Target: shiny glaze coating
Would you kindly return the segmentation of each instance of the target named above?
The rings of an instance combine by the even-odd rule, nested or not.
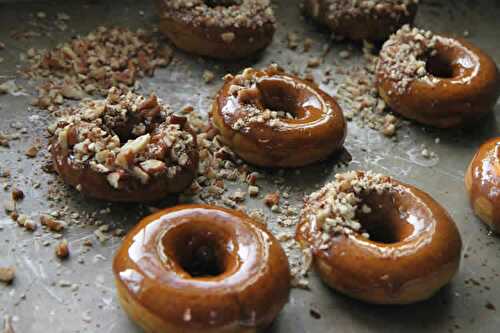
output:
[[[256,53],[266,48],[272,41],[275,30],[275,26],[273,22],[266,22],[261,25],[253,27],[238,26],[222,27],[215,25],[198,25],[193,23],[189,16],[186,17],[182,14],[176,14],[165,16],[161,14],[169,10],[165,5],[168,0],[155,0],[160,13],[160,30],[176,47],[190,53],[213,58],[226,60],[239,59],[247,57]],[[229,43],[222,38],[228,34],[234,37]]]
[[[171,178],[166,175],[154,178],[153,180],[146,184],[141,183],[138,179],[131,177],[127,180],[124,188],[118,190],[112,187],[107,179],[107,174],[97,172],[91,168],[88,164],[81,165],[72,163],[73,157],[68,149],[61,146],[55,137],[51,141],[51,146],[50,150],[54,167],[57,172],[63,179],[65,183],[74,187],[80,192],[85,195],[93,198],[115,202],[148,202],[160,200],[171,194],[180,193],[192,183],[197,171],[199,158],[197,148],[187,152],[189,159],[188,163],[175,177]],[[194,134],[188,125],[184,123],[183,128],[193,136],[194,143],[196,141]]]
[[[313,84],[305,81],[276,69],[270,68],[262,71],[250,70],[256,81],[255,87],[258,91],[257,96],[249,103],[263,111],[264,107],[274,110],[285,110],[295,115],[294,119],[280,118],[283,125],[278,128],[273,128],[266,123],[251,123],[237,131],[232,127],[242,116],[240,110],[244,104],[240,101],[239,97],[230,93],[230,89],[235,83],[236,78],[227,80],[215,99],[212,109],[212,119],[215,126],[220,132],[222,141],[246,161],[259,166],[268,167],[279,167],[283,168],[304,166],[325,159],[335,152],[342,148],[346,135],[347,130],[342,111],[334,99]]]
[[[290,287],[290,275],[287,257],[276,239],[260,225],[241,212],[206,205],[187,205],[167,209],[143,219],[125,238],[114,259],[113,266],[119,298],[124,309],[146,332],[162,333],[219,332],[255,332],[268,326],[279,313],[288,300]],[[212,276],[192,277],[185,267],[193,263],[192,254],[203,245],[209,245],[214,251],[220,270]]]
[[[374,209],[369,213],[357,212],[363,228],[367,229],[371,237],[367,239],[356,233],[350,235],[340,234],[332,237],[328,247],[322,248],[314,245],[322,234],[320,227],[312,216],[302,215],[296,237],[299,242],[312,248],[315,267],[326,284],[340,292],[356,299],[375,304],[408,304],[428,299],[451,280],[459,268],[462,244],[460,234],[448,213],[426,193],[414,187],[393,180],[394,184],[400,185],[397,189],[385,191],[380,194],[372,192],[363,195],[361,202]]]
[[[500,162],[499,158],[500,154],[500,136],[489,140],[480,147],[471,162],[465,176],[465,184],[470,200],[472,206],[476,215],[496,233],[500,235]]]
[[[447,128],[464,126],[476,121],[491,112],[500,94],[500,80],[497,67],[492,58],[471,43],[461,39],[454,39],[440,36],[437,41],[436,48],[437,53],[442,62],[447,63],[451,70],[451,77],[432,77],[434,82],[428,82],[421,80],[414,80],[402,95],[397,93],[396,82],[384,79],[377,72],[377,78],[380,95],[395,112],[421,123],[441,128]]]
[[[371,41],[382,41],[386,39],[399,28],[405,24],[409,24],[413,23],[418,8],[418,4],[408,4],[406,12],[395,12],[393,5],[388,3],[384,5],[382,10],[376,12],[367,12],[360,10],[354,15],[346,10],[344,13],[340,12],[333,12],[330,8],[332,0],[304,0],[304,9],[305,13],[319,23],[325,26],[337,36],[344,37],[351,40],[358,41],[368,40]],[[347,2],[351,0],[345,0],[342,2]]]

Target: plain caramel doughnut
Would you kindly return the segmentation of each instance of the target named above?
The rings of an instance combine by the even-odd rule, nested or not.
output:
[[[476,153],[469,166],[465,176],[465,183],[472,207],[476,215],[496,233],[500,235],[500,138],[498,137],[489,140],[482,145]]]
[[[481,50],[465,40],[433,35],[431,32],[405,26],[388,40],[384,45],[380,53],[380,59],[376,70],[378,89],[381,96],[394,111],[406,117],[427,125],[443,128],[456,127],[466,125],[479,119],[492,111],[500,93],[500,82],[497,68],[495,62]]]
[[[190,53],[222,59],[236,59],[249,56],[265,48],[271,43],[275,30],[275,20],[273,11],[269,0],[187,0],[156,0],[160,13],[160,31],[166,35],[177,47]]]
[[[222,88],[217,95],[212,108],[212,120],[215,127],[220,131],[221,141],[235,152],[243,159],[255,165],[267,167],[299,167],[325,159],[342,147],[346,134],[346,125],[342,111],[334,99],[313,84],[283,72],[274,65],[265,70],[246,69],[242,74],[235,76],[228,75]]]
[[[408,304],[428,299],[451,280],[459,268],[462,242],[456,226],[446,211],[426,193],[412,186],[401,183],[391,178],[368,172],[359,171],[336,175],[336,180],[310,196],[306,201],[297,230],[297,240],[312,249],[316,268],[325,283],[336,290],[351,297],[370,303],[383,304]]]
[[[120,303],[129,316],[148,333],[193,333],[197,332],[216,333],[250,333],[268,327],[288,301],[291,281],[288,260],[278,241],[262,226],[241,212],[205,205],[187,205],[166,209],[144,219],[126,236],[114,259],[113,267]]]
[[[418,0],[327,0],[304,0],[304,9],[306,14],[331,30],[337,37],[345,37],[351,40],[358,40],[383,41],[405,24],[411,24],[416,16],[418,5]]]
[[[111,88],[106,100],[88,101],[81,104],[76,113],[60,118],[52,128],[51,151],[54,167],[65,182],[89,197],[110,201],[127,202],[142,202],[159,200],[170,194],[180,192],[190,185],[196,174],[198,163],[198,154],[195,138],[185,118],[174,115],[171,110],[153,95],[147,98],[130,93],[123,93],[115,88]]]

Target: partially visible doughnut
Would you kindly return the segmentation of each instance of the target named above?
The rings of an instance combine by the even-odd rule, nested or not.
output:
[[[222,59],[236,59],[249,56],[265,48],[271,43],[275,30],[275,17],[269,0],[156,0],[160,13],[160,30],[179,48],[188,52],[204,56]]]
[[[465,184],[470,200],[473,209],[476,215],[495,232],[500,234],[500,136],[489,140],[480,147],[471,161],[465,176]]]
[[[304,0],[304,11],[315,20],[329,28],[337,37],[345,37],[351,40],[360,40],[381,41],[385,40],[394,32],[405,24],[411,24],[415,17],[418,7],[418,0]]]

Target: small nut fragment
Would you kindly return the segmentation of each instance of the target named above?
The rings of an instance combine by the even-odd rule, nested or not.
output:
[[[151,138],[150,134],[146,134],[137,138],[126,143],[120,150],[116,158],[116,164],[124,168],[128,168],[129,164],[129,159],[140,152],[144,150],[150,142]]]
[[[40,218],[40,222],[42,225],[47,227],[50,231],[57,232],[61,232],[65,227],[65,223],[61,221],[58,221],[47,215],[41,215]]]
[[[279,192],[274,192],[276,193],[270,193],[265,196],[264,201],[265,205],[269,207],[278,206],[280,201],[280,196]]]
[[[248,192],[251,197],[256,197],[259,193],[260,190],[258,186],[250,185],[248,188]]]
[[[114,172],[107,175],[107,180],[110,185],[114,188],[116,189],[120,189],[120,185],[121,173],[118,172]]]
[[[226,43],[230,43],[233,42],[236,36],[235,33],[231,32],[224,32],[226,33],[222,33],[221,36],[222,40]]]
[[[63,239],[60,243],[56,245],[55,252],[56,256],[60,259],[64,259],[68,258],[70,253],[67,240]]]
[[[25,151],[25,155],[30,158],[35,158],[37,155],[39,151],[39,148],[36,146],[31,146]]]
[[[159,174],[165,171],[166,171],[166,166],[164,162],[157,160],[148,160],[141,163],[140,162],[140,167],[147,173],[152,175]]]
[[[12,190],[11,195],[13,200],[15,201],[19,201],[23,199],[24,199],[25,196],[23,191],[17,188],[16,188]]]
[[[10,284],[14,279],[16,270],[15,267],[0,267],[0,281],[6,283],[6,284]]]

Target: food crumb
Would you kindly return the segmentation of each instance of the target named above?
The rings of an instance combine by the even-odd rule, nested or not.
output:
[[[0,267],[0,281],[5,283],[8,284],[9,284],[14,280],[16,271],[15,267]]]
[[[35,158],[37,155],[39,151],[39,148],[35,146],[31,146],[25,151],[25,155],[29,158]]]
[[[25,196],[23,191],[20,189],[16,188],[12,190],[11,195],[13,200],[15,201],[19,201],[23,199],[24,199]]]
[[[60,259],[65,259],[69,257],[69,249],[67,240],[63,239],[60,243],[56,245],[55,252],[56,256]]]
[[[205,70],[203,74],[203,79],[206,84],[210,83],[214,80],[215,76],[215,75],[212,71],[206,70]]]

